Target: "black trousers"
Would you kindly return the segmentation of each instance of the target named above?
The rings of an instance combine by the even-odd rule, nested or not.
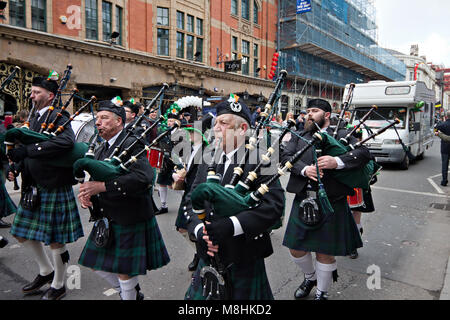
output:
[[[441,153],[442,165],[442,180],[443,182],[447,182],[448,180],[448,174],[449,158],[449,154]]]

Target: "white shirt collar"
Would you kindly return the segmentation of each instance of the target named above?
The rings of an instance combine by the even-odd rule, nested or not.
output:
[[[122,130],[117,133],[117,134],[107,141],[109,145],[110,148],[113,144],[114,144],[118,137],[122,132]]]
[[[39,115],[40,118],[50,107],[51,106],[46,106],[48,107],[45,107],[38,111]]]

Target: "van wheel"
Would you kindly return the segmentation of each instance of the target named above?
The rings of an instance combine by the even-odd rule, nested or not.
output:
[[[400,167],[403,170],[408,170],[410,162],[408,157],[406,154],[405,157],[403,161],[401,162]]]
[[[423,152],[417,156],[416,159],[419,160],[423,160],[424,158],[425,152]]]

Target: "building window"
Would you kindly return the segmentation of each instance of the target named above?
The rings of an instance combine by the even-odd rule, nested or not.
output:
[[[203,34],[203,20],[199,18],[195,19],[197,20],[196,30],[196,34],[202,36]]]
[[[242,74],[245,75],[249,75],[249,57],[247,56],[242,56]]]
[[[257,70],[259,67],[259,61],[256,57],[254,60],[253,66],[253,70],[256,78],[257,77],[259,76],[259,75],[257,71]]]
[[[123,10],[121,7],[117,6],[116,7],[116,27],[115,29],[118,33],[119,31],[118,44],[121,45],[123,44],[122,40],[122,36],[123,16]]]
[[[236,15],[238,15],[238,0],[231,0],[231,14]]]
[[[158,7],[157,10],[157,24],[160,25],[165,26],[169,26],[169,9],[167,8]]]
[[[238,38],[233,36],[232,38],[232,42],[231,47],[232,47],[232,51],[237,51],[238,49]]]
[[[112,4],[108,2],[104,1],[102,3],[102,16],[103,36],[103,41],[108,41],[108,43],[111,39],[112,27]]]
[[[193,33],[194,33],[194,17],[190,15],[187,15],[187,31]]]
[[[250,14],[249,0],[241,0],[241,14],[243,19],[249,20]]]
[[[178,32],[177,31],[176,46],[176,56],[179,58],[184,58],[184,33]]]
[[[179,11],[177,11],[177,28],[183,30],[184,30],[184,13]]]
[[[97,40],[98,38],[97,30],[98,28],[98,19],[97,4],[97,0],[86,0],[85,8],[86,12],[86,38],[89,39]]]
[[[241,50],[243,54],[247,54],[248,56],[250,53],[250,51],[249,46],[250,48],[250,43],[248,41],[244,40],[242,40],[242,50]]]
[[[196,61],[203,61],[203,39],[201,38],[197,38],[196,49]]]
[[[26,27],[25,10],[25,0],[10,0],[9,3],[9,16],[10,24],[14,26],[22,27]]]
[[[186,41],[187,53],[186,51],[187,57],[187,59],[192,60],[194,59],[194,36],[190,35],[187,35]]]
[[[169,54],[169,30],[167,29],[158,29],[157,32],[157,54],[159,55],[163,55],[168,56]]]
[[[254,4],[253,7],[253,21],[255,24],[259,24],[258,13],[259,9],[257,1],[254,1],[253,4]]]
[[[46,32],[46,0],[32,0],[31,7],[32,25],[32,29]]]
[[[253,47],[253,55],[255,58],[258,57],[259,53],[258,55],[258,44],[254,44]]]

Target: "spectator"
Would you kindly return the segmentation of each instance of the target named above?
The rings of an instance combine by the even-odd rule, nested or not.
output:
[[[448,169],[449,161],[450,147],[450,143],[443,140],[441,140],[441,149],[442,171],[442,178],[441,185],[443,186],[447,186],[448,182]],[[450,111],[447,111],[447,120],[438,124],[437,123],[436,129],[441,132],[445,135],[450,135]]]

